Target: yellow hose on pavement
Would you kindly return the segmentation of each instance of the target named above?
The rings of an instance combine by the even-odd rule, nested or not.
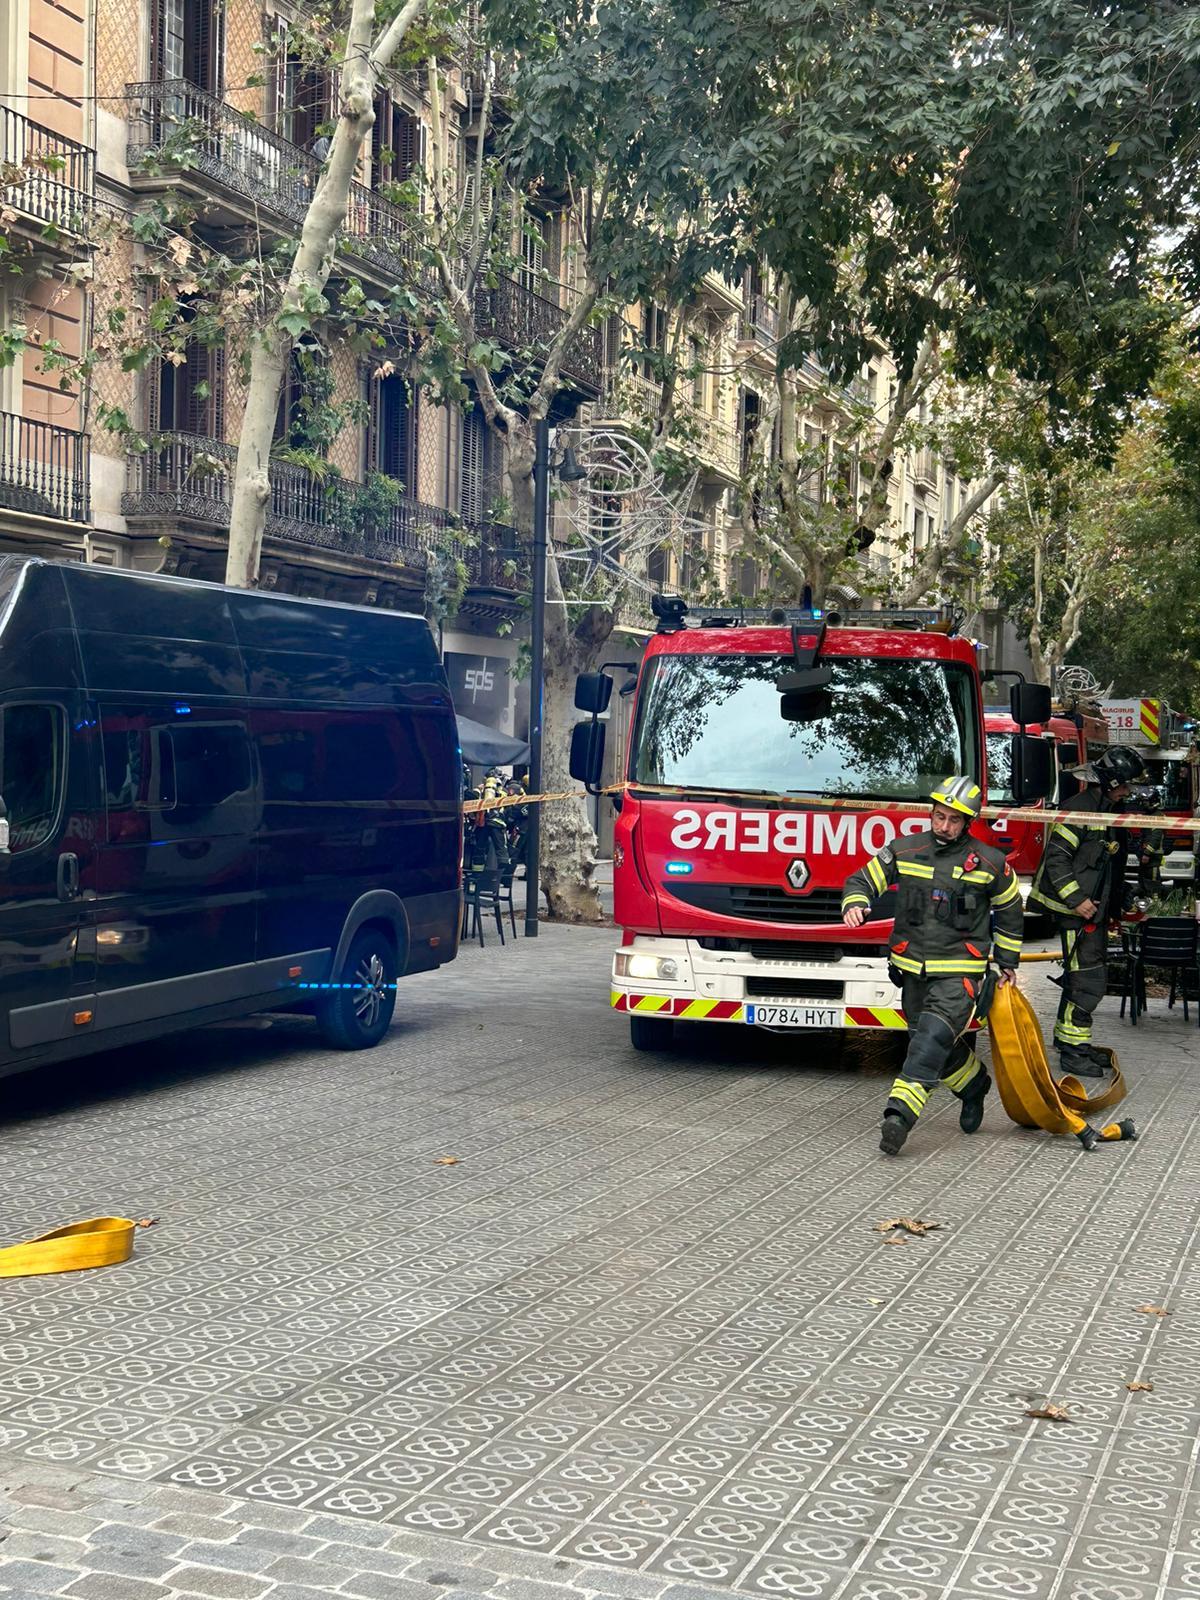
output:
[[[73,1271],[119,1263],[130,1259],[136,1223],[131,1219],[115,1217],[96,1217],[58,1228],[31,1240],[0,1249],[0,1279]]]
[[[1012,985],[998,988],[988,1015],[993,1070],[1003,1107],[1012,1121],[1023,1127],[1037,1127],[1057,1136],[1075,1136],[1087,1151],[1100,1142],[1137,1139],[1136,1126],[1128,1119],[1096,1129],[1087,1118],[1124,1099],[1125,1085],[1115,1054],[1111,1052],[1112,1078],[1100,1093],[1090,1098],[1081,1082],[1072,1076],[1056,1082],[1050,1068],[1038,1019],[1028,999]]]

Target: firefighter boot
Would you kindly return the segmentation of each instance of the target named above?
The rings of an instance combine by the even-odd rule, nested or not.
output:
[[[1103,1065],[1098,1052],[1094,1053],[1086,1045],[1059,1045],[1060,1067],[1063,1073],[1082,1078],[1086,1077],[1097,1078],[1106,1076],[1111,1066],[1106,1055],[1103,1059]]]
[[[1089,1043],[1077,1047],[1081,1054],[1087,1057],[1101,1068],[1104,1075],[1111,1071],[1112,1061],[1110,1052],[1104,1048]]]
[[[976,1133],[982,1124],[985,1100],[992,1083],[986,1069],[981,1068],[960,1098],[960,1108],[959,1121],[961,1130],[967,1134]]]
[[[885,1155],[892,1156],[898,1155],[907,1138],[909,1130],[908,1124],[899,1115],[889,1112],[883,1118],[879,1148]]]

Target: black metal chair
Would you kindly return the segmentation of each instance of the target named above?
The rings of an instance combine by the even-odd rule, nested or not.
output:
[[[1200,926],[1193,918],[1181,917],[1150,917],[1141,925],[1131,981],[1132,1020],[1136,1026],[1138,1012],[1147,1010],[1146,973],[1148,967],[1170,970],[1171,980],[1168,1008],[1173,1008],[1177,998],[1182,998],[1185,1023],[1189,1020],[1189,978],[1195,982],[1200,993]],[[1197,1002],[1197,1020],[1200,1027],[1200,1002]]]
[[[467,872],[464,877],[464,902],[462,938],[477,937],[482,948],[485,944],[482,915],[489,913],[494,914],[501,944],[505,944],[502,916],[502,898],[500,892],[500,868],[491,868]]]

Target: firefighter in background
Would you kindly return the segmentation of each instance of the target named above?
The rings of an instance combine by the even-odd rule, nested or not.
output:
[[[492,809],[470,814],[466,820],[464,854],[464,871],[469,874],[499,872],[502,877],[510,868],[507,825],[504,810]],[[486,801],[498,799],[503,793],[503,778],[493,771],[489,773],[482,786],[473,792],[472,798],[480,798]]]
[[[1064,820],[1054,824],[1030,892],[1030,901],[1054,913],[1063,949],[1064,972],[1054,1036],[1063,1069],[1077,1076],[1102,1076],[1111,1066],[1109,1055],[1091,1044],[1093,1014],[1107,988],[1107,926],[1110,916],[1119,916],[1125,904],[1124,865],[1128,839],[1113,828]],[[1126,746],[1113,746],[1102,753],[1092,765],[1096,780],[1061,804],[1064,812],[1119,812],[1128,798],[1132,785],[1146,778],[1140,757]]]
[[[968,830],[983,806],[981,790],[969,777],[950,776],[932,791],[931,827],[884,848],[848,879],[842,896],[843,923],[858,928],[889,889],[897,889],[888,974],[902,988],[902,1004],[909,1030],[908,1051],[884,1110],[879,1149],[897,1156],[938,1082],[945,1083],[960,1100],[960,1128],[970,1134],[979,1129],[991,1078],[971,1047],[968,1031],[973,1020],[984,1017],[994,983],[987,970],[994,951],[1002,983],[1013,983],[1021,955],[1023,911],[1018,882],[1001,850],[972,838]]]
[[[527,867],[527,849],[531,807],[527,804],[515,804],[506,808],[509,852],[513,874],[520,865]],[[505,793],[510,799],[525,798],[528,792],[525,781],[514,776],[505,781]]]
[[[1137,856],[1138,866],[1138,894],[1151,899],[1160,892],[1162,885],[1161,871],[1165,852],[1164,828],[1148,825],[1143,828],[1131,831],[1130,844]],[[1157,790],[1149,786],[1134,791],[1126,803],[1127,809],[1150,817],[1162,811],[1162,800]]]

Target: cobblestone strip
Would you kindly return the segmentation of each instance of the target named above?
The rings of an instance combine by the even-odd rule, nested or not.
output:
[[[522,1551],[472,1548],[460,1541],[370,1525],[359,1521],[156,1484],[134,1483],[34,1462],[0,1451],[0,1594],[18,1600],[28,1596],[71,1596],[86,1600],[305,1600],[331,1594],[374,1600],[567,1600],[596,1596],[603,1600],[655,1600],[669,1590],[672,1600],[713,1600],[702,1588]]]

